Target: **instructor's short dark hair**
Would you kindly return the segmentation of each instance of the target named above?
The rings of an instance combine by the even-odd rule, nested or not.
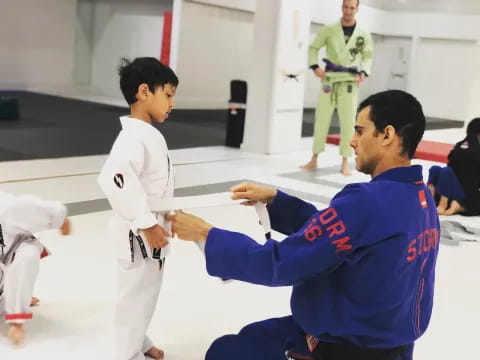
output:
[[[426,125],[426,120],[420,103],[415,97],[408,93],[400,90],[391,90],[380,92],[370,96],[359,104],[358,112],[370,105],[370,118],[375,125],[377,131],[382,133],[388,125],[394,126],[397,134],[402,138],[402,154],[412,158],[420,141],[423,136]]]
[[[157,88],[166,84],[170,84],[175,87],[178,85],[179,81],[172,69],[161,63],[158,59],[151,57],[141,57],[130,61],[124,58],[121,60],[121,64],[118,71],[120,76],[120,87],[123,95],[129,105],[133,104],[137,101],[136,96],[139,85],[146,83],[153,94]]]

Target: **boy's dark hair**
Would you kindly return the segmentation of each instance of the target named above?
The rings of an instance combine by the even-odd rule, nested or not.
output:
[[[426,125],[426,120],[421,105],[417,99],[410,94],[400,90],[389,90],[372,95],[360,103],[358,111],[370,106],[370,118],[375,125],[377,132],[383,132],[386,126],[390,125],[394,127],[396,132],[402,139],[402,154],[407,156],[412,159],[416,149],[424,133]]]
[[[172,69],[165,65],[155,58],[151,57],[139,57],[130,62],[128,59],[122,58],[118,71],[120,76],[120,87],[123,95],[129,105],[133,104],[137,101],[136,96],[140,84],[147,84],[151,92],[154,93],[159,86],[163,87],[166,84],[170,84],[175,87],[178,86],[178,79]]]

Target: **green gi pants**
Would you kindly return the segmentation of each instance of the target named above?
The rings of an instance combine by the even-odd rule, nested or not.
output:
[[[331,83],[327,80],[323,80],[318,104],[316,109],[315,116],[314,132],[313,153],[317,154],[325,150],[325,145],[332,116],[334,110],[337,109],[340,125],[340,141],[339,152],[342,157],[352,157],[353,151],[349,144],[354,134],[354,125],[356,113],[358,105],[358,83],[355,81],[347,81]]]

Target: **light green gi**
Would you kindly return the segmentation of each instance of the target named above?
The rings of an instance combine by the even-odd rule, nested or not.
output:
[[[327,78],[322,81],[322,88],[315,114],[314,135],[313,153],[317,154],[324,151],[333,111],[337,109],[340,125],[340,154],[344,157],[352,157],[352,150],[349,143],[354,133],[354,123],[358,102],[358,85],[355,74],[347,72],[332,72],[328,71]],[[371,34],[358,28],[358,24],[349,40],[346,44],[341,22],[334,25],[323,28],[309,47],[309,67],[318,63],[318,50],[326,45],[326,58],[335,64],[347,67],[357,67],[358,71],[363,71],[369,76],[371,68],[373,53]]]

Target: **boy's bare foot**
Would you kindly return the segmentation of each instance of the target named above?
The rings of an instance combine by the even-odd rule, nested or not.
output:
[[[465,210],[463,206],[455,200],[454,199],[451,203],[449,208],[445,211],[444,215],[448,215],[447,216],[456,214],[464,211]]]
[[[154,346],[153,346],[144,354],[147,356],[152,358],[156,360],[163,360],[164,358],[164,351],[159,349]]]
[[[7,335],[9,340],[11,341],[13,345],[17,346],[21,345],[24,339],[24,331],[23,324],[20,324],[14,323],[9,325],[8,335]]]
[[[39,298],[35,297],[32,297],[31,301],[30,306],[34,306],[38,305],[40,301]]]

